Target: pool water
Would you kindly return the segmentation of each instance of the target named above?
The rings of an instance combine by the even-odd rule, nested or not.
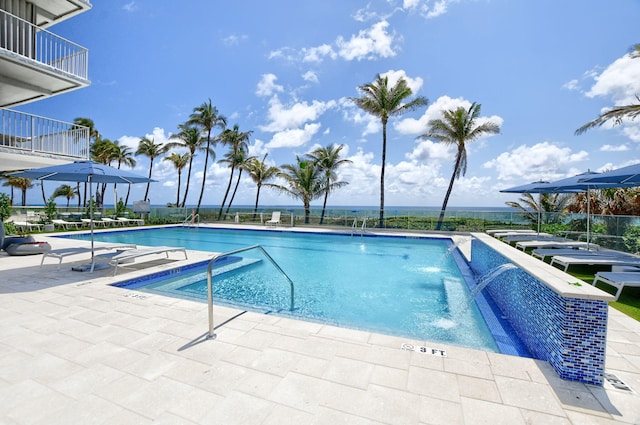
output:
[[[214,280],[214,302],[320,322],[423,340],[435,341],[498,352],[495,341],[476,304],[471,302],[465,279],[471,275],[461,255],[449,239],[390,237],[368,237],[305,233],[172,227],[135,231],[96,233],[95,240],[116,243],[135,243],[141,245],[164,245],[216,252],[225,252],[252,245],[261,245],[280,266],[295,284],[294,311],[289,311],[290,292],[288,283],[257,249],[235,254],[233,261],[224,261]],[[135,284],[137,290],[207,301],[206,268],[202,267],[156,280],[151,279],[142,286]]]

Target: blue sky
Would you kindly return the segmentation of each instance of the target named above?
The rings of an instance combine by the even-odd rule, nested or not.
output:
[[[330,196],[331,205],[378,205],[381,146],[380,122],[356,108],[347,98],[358,96],[357,86],[373,81],[377,73],[406,78],[416,94],[429,98],[429,106],[393,120],[389,123],[385,199],[386,206],[440,206],[451,175],[455,152],[434,141],[415,139],[441,111],[476,102],[482,104],[482,117],[501,125],[501,133],[469,143],[467,175],[455,183],[449,206],[500,207],[519,196],[499,193],[500,189],[537,180],[568,177],[588,169],[600,171],[639,162],[640,122],[597,129],[575,137],[574,131],[612,105],[632,103],[640,92],[640,59],[632,60],[627,54],[631,46],[638,42],[639,0],[596,1],[592,0],[411,0],[361,1],[291,0],[214,2],[210,1],[94,0],[92,10],[49,29],[89,49],[90,87],[16,109],[66,121],[79,117],[92,118],[102,136],[136,148],[140,137],[154,137],[156,142],[165,142],[196,106],[210,98],[231,126],[237,123],[242,131],[253,130],[250,153],[261,157],[266,153],[274,166],[295,162],[295,157],[322,145],[344,144],[345,157],[354,162],[340,170],[340,178],[351,183]],[[175,201],[177,173],[167,161],[156,161],[150,199],[155,205]],[[209,169],[203,204],[220,204],[230,171],[215,161]],[[195,159],[188,204],[197,202],[204,159],[202,154]],[[248,178],[241,183],[234,205],[253,205],[256,187]],[[261,205],[290,205],[298,202],[269,189],[261,191]],[[149,160],[139,156],[135,171],[146,175]],[[131,200],[143,199],[144,187],[133,187]],[[33,189],[28,199],[41,202],[38,190]],[[220,159],[227,148],[219,147],[216,151]]]

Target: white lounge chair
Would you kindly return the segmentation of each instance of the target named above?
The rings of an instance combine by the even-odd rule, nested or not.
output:
[[[102,254],[94,256],[94,261],[105,261],[114,267],[114,277],[117,273],[118,268],[121,264],[132,263],[136,258],[157,254],[166,254],[166,258],[169,258],[169,252],[183,252],[185,259],[188,259],[186,250],[185,248],[177,247],[160,246],[158,247],[149,247],[136,249],[132,249],[113,254],[112,253],[106,254]]]
[[[573,256],[568,255],[562,256],[553,256],[550,264],[553,266],[558,265],[563,266],[565,273],[571,265],[589,265],[614,266],[640,266],[640,257],[633,257],[628,255],[606,254],[597,254],[593,255]]]
[[[533,240],[531,241],[521,241],[516,243],[516,248],[526,251],[526,249],[549,248],[579,248],[588,249],[592,247],[597,247],[597,245],[590,243],[578,241],[566,240],[557,241],[541,240]]]
[[[91,222],[93,221],[94,227],[98,226],[106,227],[106,222],[104,222],[101,220],[92,220],[87,218],[83,218],[81,219],[82,223],[83,223],[90,227],[91,226]]]
[[[640,287],[640,272],[597,272],[592,284],[595,286],[597,282],[601,282],[617,288],[615,299],[617,301],[622,291],[625,286],[636,287]]]
[[[75,255],[86,253],[91,253],[91,247],[72,247],[70,248],[65,248],[53,250],[44,253],[41,262],[41,266],[43,266],[45,259],[50,257],[58,260],[58,268],[59,268],[64,258]],[[117,252],[121,250],[135,249],[138,246],[134,244],[115,244],[117,245],[94,246],[94,251],[115,250]]]
[[[542,233],[540,234],[535,234],[527,234],[511,235],[501,238],[501,240],[509,244],[518,242],[522,241],[539,240],[552,240],[556,241],[561,240],[566,241],[568,239],[551,235],[551,234]]]
[[[34,230],[34,229],[40,231],[42,227],[42,225],[40,224],[32,223],[25,221],[12,221],[13,225],[19,229],[28,232]]]
[[[281,213],[280,211],[273,211],[272,214],[271,219],[267,220],[264,225],[276,227],[280,223]]]
[[[523,234],[537,233],[537,231],[536,230],[528,229],[506,229],[502,228],[504,229],[492,229],[486,230],[486,233],[495,237],[498,237],[497,234],[503,234],[507,233],[518,234]]]
[[[65,230],[69,230],[70,227],[73,226],[77,229],[78,229],[82,226],[82,222],[72,222],[61,219],[53,219],[52,222],[53,223],[55,227],[60,227],[64,229]]]
[[[115,220],[111,218],[107,217],[102,217],[101,221],[102,220],[105,224],[106,227],[106,225],[117,226],[124,226],[126,225],[124,221],[119,220]]]
[[[540,248],[534,249],[531,253],[534,257],[544,260],[548,257],[568,255],[571,256],[585,256],[602,254],[602,251],[573,248]]]
[[[118,217],[117,220],[125,224],[125,225],[132,224],[132,223],[136,225],[140,226],[144,225],[144,220],[140,219],[131,219],[123,217]]]

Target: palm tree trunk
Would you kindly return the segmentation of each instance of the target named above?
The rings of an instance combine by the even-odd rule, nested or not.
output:
[[[150,182],[148,182],[147,185],[145,193],[144,200],[146,202],[148,198],[148,195],[150,186]],[[150,165],[148,177],[150,180],[152,173],[153,161],[153,157],[150,162]]]
[[[130,196],[131,184],[128,184],[127,194],[125,200],[125,208],[126,206],[127,204],[128,206],[129,196]]]
[[[244,170],[240,169],[235,186],[231,198],[227,207],[226,211],[227,215],[229,212],[236,193],[241,179],[242,171]]]
[[[383,136],[382,159],[381,169],[380,186],[380,202],[379,221],[378,228],[384,228],[384,186],[385,174],[386,152],[386,144],[387,140],[386,133],[386,120],[383,120],[382,124]]]
[[[457,171],[460,165],[460,155],[458,155],[456,161],[453,172],[443,203],[436,228],[436,230],[440,230],[444,219],[446,209],[450,195],[451,194],[455,179],[456,179]]]
[[[330,191],[326,190],[325,193],[324,199],[322,213],[321,211],[321,216],[319,224],[322,225],[323,223],[324,218],[325,214],[326,206],[327,201],[329,192]],[[328,180],[327,182],[327,187],[328,185]]]
[[[222,217],[222,215],[225,203],[232,183],[234,171],[234,167],[232,167],[228,183],[228,185],[223,198],[219,212],[218,219],[219,221]]]
[[[201,205],[202,200],[205,187],[207,171],[209,155],[210,145],[210,131],[207,138],[207,143],[203,173],[203,179],[200,193],[196,209],[195,214],[199,214],[199,210]]]
[[[309,224],[310,220],[310,203],[307,201],[304,202],[305,216],[305,224]]]
[[[255,204],[254,208],[253,221],[257,220],[256,219],[257,211],[259,202],[259,198],[261,187],[261,186],[259,183],[257,186],[257,190]]]
[[[185,206],[186,201],[189,187],[190,183],[190,179],[192,166],[193,156],[191,155],[189,163],[187,178],[187,181],[185,187],[185,194],[184,194],[182,203],[181,207],[184,208]]]
[[[176,207],[177,209],[180,205],[180,197],[181,179],[181,170],[178,170],[178,185],[177,190]]]
[[[47,202],[45,194],[44,185],[44,181],[42,181],[40,182],[41,186],[41,191],[44,204],[46,205]]]

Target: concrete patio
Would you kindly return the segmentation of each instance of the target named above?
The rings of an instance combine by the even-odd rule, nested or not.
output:
[[[87,253],[58,266],[53,263],[40,267],[40,256],[10,257],[1,252],[0,256],[0,424],[339,424],[601,424],[640,424],[640,323],[610,308],[608,336],[607,370],[631,389],[616,388],[609,381],[602,388],[561,380],[546,362],[317,324],[215,306],[216,340],[206,340],[207,304],[116,288],[108,284],[158,270],[210,258],[212,253],[189,251],[189,260],[158,260],[141,263],[138,270],[124,269],[114,278],[110,269],[87,273],[71,271],[71,266],[87,260]],[[404,342],[446,350],[447,357],[400,349]],[[55,247],[76,246],[84,242],[38,237]]]

